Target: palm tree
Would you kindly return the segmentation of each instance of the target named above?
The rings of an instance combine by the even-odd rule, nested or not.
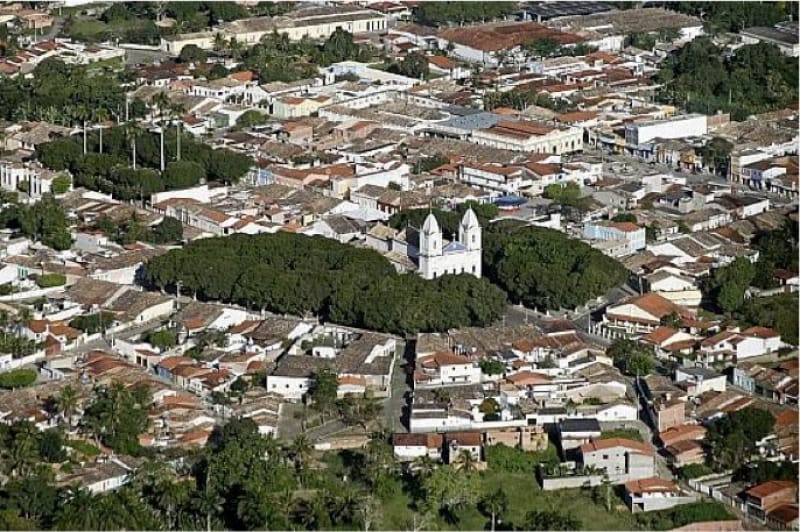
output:
[[[107,109],[101,107],[95,110],[93,114],[93,120],[97,123],[99,131],[99,153],[103,154],[103,131],[104,127],[103,123],[107,121],[110,115]]]
[[[454,464],[456,469],[463,472],[467,473],[471,473],[477,469],[478,460],[474,456],[469,450],[464,449],[460,451]]]
[[[37,461],[37,453],[35,435],[22,433],[17,435],[4,457],[5,467],[7,474],[12,477],[26,477],[31,473]]]
[[[87,152],[87,122],[92,116],[92,110],[85,105],[81,105],[76,108],[76,117],[82,122],[83,136],[83,154],[85,155]]]
[[[181,116],[185,113],[185,109],[183,105],[179,104],[172,104],[170,110],[173,116],[177,117],[176,124],[176,160],[179,161],[181,160],[181,131],[182,121]]]
[[[233,58],[238,59],[241,55],[243,48],[243,44],[234,37],[231,38],[228,44],[228,47]]]
[[[159,121],[160,145],[160,169],[163,173],[165,169],[164,140],[164,120],[167,116],[171,105],[169,98],[165,92],[160,92],[154,96],[152,102],[154,106],[158,109]]]
[[[415,459],[413,464],[418,476],[423,479],[428,478],[432,474],[436,467],[436,463],[430,456],[426,454],[419,457]]]
[[[0,313],[0,330],[2,330],[3,340],[3,344],[5,344],[7,340],[7,328],[10,323],[8,313],[3,309]]]
[[[304,470],[313,449],[309,440],[305,434],[300,434],[294,441],[291,448],[291,452],[295,466],[295,467],[301,475],[301,486],[302,484],[302,471]]]
[[[482,510],[490,514],[491,520],[491,532],[494,532],[496,528],[497,517],[506,511],[508,506],[508,499],[502,488],[498,488],[497,490],[484,498],[481,502]]]
[[[124,129],[126,137],[131,144],[132,150],[132,167],[135,171],[136,167],[136,141],[141,135],[143,130],[141,126],[136,120],[125,123]]]
[[[213,49],[216,53],[221,54],[227,48],[227,43],[222,32],[215,33],[213,44]]]
[[[78,486],[73,486],[66,491],[64,500],[60,506],[57,520],[58,528],[65,530],[99,530],[99,520],[97,500],[96,496],[89,491]]]
[[[70,385],[66,385],[61,391],[56,401],[57,407],[63,418],[67,421],[67,426],[72,427],[72,415],[78,404],[78,395],[75,389]]]
[[[207,532],[211,531],[212,516],[221,512],[224,501],[219,495],[206,484],[206,489],[195,496],[194,501],[196,507],[199,512],[205,515]]]

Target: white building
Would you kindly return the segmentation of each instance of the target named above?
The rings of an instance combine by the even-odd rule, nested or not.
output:
[[[779,333],[769,328],[755,326],[740,332],[738,328],[722,331],[702,341],[700,345],[700,353],[705,363],[709,364],[714,362],[730,360],[737,361],[774,352],[781,348],[783,344]]]
[[[639,146],[655,138],[666,139],[674,139],[707,135],[708,129],[706,115],[696,114],[678,116],[666,119],[631,123],[625,126],[625,141],[628,146]]]
[[[625,484],[625,502],[632,513],[644,512],[669,509],[682,504],[694,503],[698,499],[691,495],[682,493],[679,487],[672,481],[657,477],[652,477],[630,481]]]
[[[662,269],[651,274],[645,277],[645,283],[648,291],[656,293],[678,305],[689,307],[697,307],[701,304],[702,293],[695,282],[691,278],[672,272]]]
[[[226,23],[212,31],[163,37],[161,41],[161,50],[177,56],[184,46],[192,44],[202,49],[213,49],[216,34],[221,33],[226,42],[233,38],[249,47],[256,44],[265,36],[274,33],[287,35],[290,40],[298,41],[304,38],[317,39],[326,39],[339,28],[354,34],[360,33],[387,31],[390,17],[379,12],[353,4],[341,4],[334,6],[310,4],[284,15],[273,17],[268,16],[243,19]]]
[[[470,140],[478,144],[502,149],[559,155],[583,150],[583,133],[581,128],[571,127],[554,127],[546,124],[527,121],[501,121],[493,126],[475,131],[470,135]]]
[[[646,232],[644,227],[640,227],[633,223],[629,222],[607,222],[603,223],[588,223],[584,225],[583,232],[583,237],[592,240],[620,242],[620,246],[614,248],[614,255],[631,255],[646,247]]]
[[[418,359],[417,364],[422,374],[415,376],[416,386],[421,388],[426,387],[439,387],[443,385],[456,385],[477,384],[481,382],[482,371],[476,361],[468,357],[457,355],[448,351],[439,351],[432,354]]]
[[[458,239],[445,244],[442,231],[435,217],[432,213],[428,215],[419,234],[419,259],[418,270],[420,275],[426,279],[433,279],[442,275],[467,273],[480,278],[482,274],[482,231],[474,212],[470,207],[464,215],[459,226]]]
[[[10,191],[22,190],[27,193],[33,198],[38,198],[47,193],[51,192],[52,184],[53,180],[61,174],[52,171],[45,168],[37,162],[27,163],[21,163],[9,161],[0,161],[0,185],[4,189]]]

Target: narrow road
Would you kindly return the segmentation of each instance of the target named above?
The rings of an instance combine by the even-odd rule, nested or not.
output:
[[[385,427],[393,432],[405,432],[406,428],[403,424],[403,414],[406,403],[406,399],[411,390],[407,380],[409,359],[406,350],[411,348],[412,342],[398,342],[397,357],[391,377],[390,390],[390,396],[384,401],[384,419]]]

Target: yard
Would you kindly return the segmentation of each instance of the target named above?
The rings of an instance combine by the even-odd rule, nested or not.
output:
[[[591,530],[629,530],[634,528],[635,519],[627,510],[622,508],[609,512],[600,504],[594,502],[589,491],[574,489],[545,492],[541,490],[533,474],[516,474],[487,471],[480,474],[482,483],[481,494],[489,494],[501,487],[507,494],[509,511],[502,518],[504,522],[513,523],[517,528],[521,527],[527,513],[533,510],[553,510],[571,515],[580,520],[582,529]],[[383,503],[381,529],[393,530],[408,529],[412,523],[412,513],[408,506],[410,501],[408,495],[402,493]],[[440,518],[434,526],[424,525],[423,528],[447,530],[484,530],[488,522],[488,518],[482,515],[474,506],[461,511],[458,515],[458,522],[448,523]],[[618,504],[622,506],[622,500],[617,500]],[[501,530],[506,527],[498,526]]]
[[[600,439],[607,439],[618,438],[627,439],[635,441],[642,442],[643,439],[640,433],[637,429],[617,429],[613,430],[605,431],[601,433]]]

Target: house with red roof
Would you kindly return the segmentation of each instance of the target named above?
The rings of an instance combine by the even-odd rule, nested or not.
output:
[[[624,486],[626,504],[632,513],[669,509],[679,505],[691,503],[697,500],[695,496],[683,493],[675,483],[669,480],[656,477],[650,477],[626,482]]]
[[[429,69],[432,73],[442,75],[443,79],[456,80],[469,78],[471,74],[470,70],[460,65],[455,61],[448,57],[440,55],[433,55],[428,57],[428,63]]]
[[[796,504],[798,499],[798,481],[780,481],[774,480],[761,483],[746,490],[744,495],[745,505],[745,512],[752,518],[762,522],[766,521],[769,513],[774,511],[786,505]]]
[[[703,340],[700,344],[700,355],[698,359],[706,364],[725,361],[732,361],[737,362],[749,358],[763,355],[777,351],[783,344],[778,332],[765,327],[752,327],[743,331],[736,327],[718,333]]]
[[[661,326],[661,320],[675,314],[680,320],[694,320],[695,316],[691,311],[655,293],[650,293],[639,296],[635,296],[612,306],[608,307],[603,318],[603,324],[606,328],[623,331],[629,333],[649,334]]]
[[[656,455],[654,450],[649,444],[622,438],[612,438],[608,439],[595,439],[579,447],[578,462],[585,467],[592,467],[605,472],[613,483],[619,483],[639,479],[653,477],[656,473]]]
[[[480,383],[482,373],[476,359],[468,356],[457,355],[451,351],[443,350],[417,359],[417,367],[415,373],[415,384],[419,387],[438,387],[443,385],[476,384]]]
[[[427,456],[435,460],[440,460],[442,457],[443,441],[444,441],[442,434],[432,433],[395,433],[392,438],[392,446],[396,457],[402,461],[407,461],[416,459],[422,456]]]

